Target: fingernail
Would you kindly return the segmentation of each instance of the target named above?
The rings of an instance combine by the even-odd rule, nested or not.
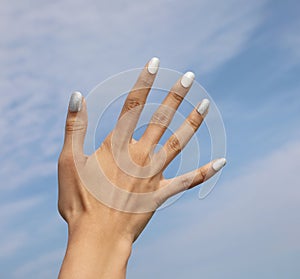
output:
[[[72,112],[79,112],[81,109],[82,104],[82,100],[83,98],[81,93],[76,91],[77,92],[72,93],[69,103],[69,111]]]
[[[201,103],[198,105],[197,110],[203,117],[205,117],[208,111],[209,105],[210,105],[210,101],[207,99],[203,99]]]
[[[186,88],[187,88],[191,86],[194,80],[195,76],[193,72],[187,72],[182,76],[181,81],[181,85]]]
[[[215,160],[212,166],[213,169],[217,172],[224,167],[226,163],[226,159],[225,158],[221,158],[216,160]]]
[[[148,72],[151,74],[156,74],[158,70],[160,62],[159,58],[155,57],[154,57],[149,61],[148,66]]]

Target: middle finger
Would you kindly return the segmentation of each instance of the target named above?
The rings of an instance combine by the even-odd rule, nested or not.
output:
[[[153,115],[149,124],[146,130],[140,140],[141,143],[150,150],[153,145],[157,144],[167,128],[171,121],[177,109],[181,103],[183,99],[190,89],[195,77],[194,73],[190,72],[186,72],[175,84],[169,92],[165,99]]]

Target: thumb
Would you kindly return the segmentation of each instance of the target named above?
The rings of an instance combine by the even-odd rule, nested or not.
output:
[[[67,116],[65,128],[65,137],[63,150],[71,151],[73,155],[82,155],[84,154],[83,150],[84,140],[86,134],[88,118],[87,113],[86,103],[81,93],[79,92],[74,92],[71,96],[69,103],[68,113]]]

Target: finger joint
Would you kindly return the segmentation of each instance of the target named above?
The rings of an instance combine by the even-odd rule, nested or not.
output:
[[[154,113],[152,118],[151,123],[160,125],[164,127],[167,127],[169,124],[169,116],[167,112],[162,110],[160,110]]]
[[[181,145],[179,139],[174,135],[172,135],[168,141],[167,144],[168,149],[173,153],[173,152],[177,153],[181,151]]]

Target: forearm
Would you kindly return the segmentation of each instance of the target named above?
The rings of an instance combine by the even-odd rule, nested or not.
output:
[[[126,276],[127,263],[131,252],[131,243],[125,240],[111,234],[109,235],[98,226],[89,221],[81,222],[75,225],[69,226],[69,236],[67,249],[58,279],[124,279]]]

